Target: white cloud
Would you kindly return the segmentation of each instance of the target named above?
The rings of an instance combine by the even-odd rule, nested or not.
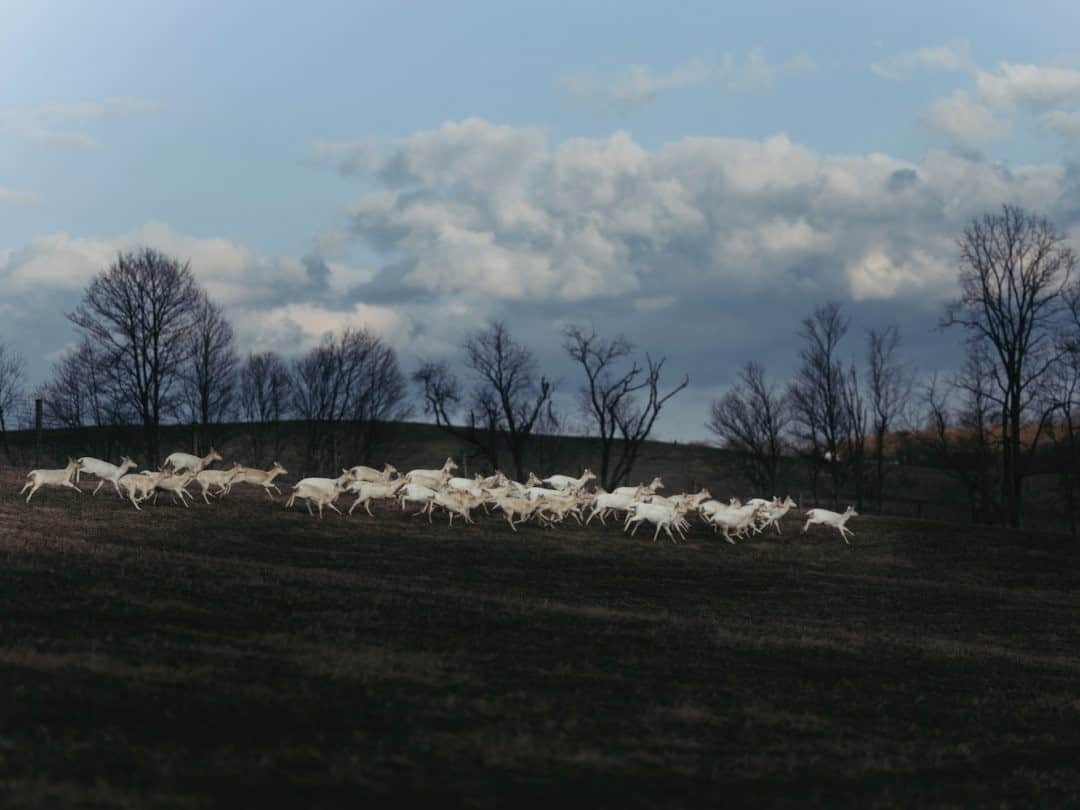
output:
[[[996,109],[1026,108],[1039,110],[1052,108],[1061,104],[1080,100],[1080,70],[1025,64],[1001,63],[994,72],[978,71],[976,75],[976,88],[979,98],[988,105]]]
[[[40,129],[30,129],[25,131],[26,137],[35,142],[43,144],[77,148],[87,150],[95,149],[98,145],[94,138],[81,133],[55,131]]]
[[[848,294],[863,298],[941,296],[953,280],[953,239],[969,218],[1011,199],[1040,211],[1058,204],[1063,194],[1063,169],[1053,166],[1001,167],[985,161],[932,149],[917,163],[881,155],[831,155],[817,153],[781,134],[762,140],[687,137],[650,152],[621,131],[607,138],[574,138],[552,147],[530,130],[513,131],[472,118],[467,125],[447,125],[409,137],[386,151],[383,165],[372,170],[389,188],[364,195],[348,209],[353,235],[384,256],[388,271],[376,275],[374,284],[389,284],[406,301],[425,294],[470,296],[489,301],[571,304],[587,301],[654,301],[669,296],[752,295],[771,290],[803,290],[807,295]],[[931,110],[927,123],[968,146],[1005,132],[1006,127],[975,102],[960,93]]]
[[[57,125],[85,124],[94,121],[123,114],[139,112],[146,113],[159,111],[163,107],[158,101],[129,97],[114,97],[102,100],[65,103],[52,103],[26,108],[0,108],[0,128],[37,143],[51,146],[72,147],[87,150],[96,148],[97,142],[93,137],[83,132],[56,129]]]
[[[705,83],[711,75],[711,69],[700,60],[692,60],[677,67],[667,74],[657,73],[646,65],[634,65],[610,87],[610,94],[616,101],[634,104],[652,101],[660,93],[670,90],[675,90]]]
[[[51,103],[39,106],[28,111],[31,116],[48,119],[81,120],[96,119],[111,115],[139,112],[157,112],[163,108],[159,101],[129,97],[113,97],[98,101],[88,101],[65,103]]]
[[[1009,131],[1008,123],[996,118],[991,110],[982,104],[970,98],[966,92],[958,90],[950,96],[940,99],[931,104],[923,116],[923,123],[930,129],[944,135],[952,142],[966,149],[974,149],[1007,136]]]
[[[872,64],[870,70],[880,77],[891,80],[899,80],[908,78],[918,70],[930,69],[956,72],[972,70],[973,66],[967,43],[963,40],[938,46],[923,48],[895,55]]]
[[[34,206],[42,204],[44,200],[41,196],[33,192],[19,191],[0,187],[0,204],[24,206]]]
[[[231,314],[239,343],[249,351],[275,351],[287,355],[298,354],[316,345],[326,334],[339,334],[349,328],[367,328],[395,344],[399,344],[407,335],[407,322],[403,315],[389,308],[359,304],[345,310],[333,309],[308,302],[287,304],[263,309],[245,308],[234,310]]]
[[[73,340],[73,330],[63,316],[76,306],[84,288],[123,251],[149,246],[190,265],[193,273],[210,295],[223,306],[236,328],[240,352],[273,348],[291,356],[315,345],[325,333],[363,325],[394,341],[397,347],[413,345],[409,311],[347,299],[348,292],[357,284],[369,280],[373,274],[340,262],[327,263],[330,276],[324,288],[311,278],[303,260],[289,256],[259,256],[248,246],[230,239],[184,235],[163,223],[149,223],[129,233],[109,238],[79,238],[61,232],[42,236],[17,249],[0,250],[0,288],[5,289],[6,327],[0,323],[0,337],[17,338],[32,327],[35,377],[44,373],[49,359]],[[443,348],[448,338],[441,328],[432,330]]]
[[[362,175],[370,172],[380,163],[376,141],[370,138],[345,141],[316,141],[311,148],[311,159],[316,162],[332,165],[343,175]]]
[[[654,101],[660,94],[692,87],[713,86],[729,91],[747,91],[770,88],[781,77],[808,72],[817,68],[808,54],[802,53],[782,62],[770,62],[761,48],[754,48],[741,58],[729,53],[724,54],[717,63],[694,58],[665,72],[646,65],[632,65],[619,76],[602,78],[579,75],[565,77],[559,81],[562,89],[574,96],[605,98],[619,106],[638,106]]]
[[[1040,122],[1043,126],[1054,131],[1066,139],[1080,143],[1080,111],[1062,111],[1058,110],[1049,112],[1041,117]]]

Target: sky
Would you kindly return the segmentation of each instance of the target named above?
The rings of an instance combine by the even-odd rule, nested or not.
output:
[[[821,303],[840,300],[853,321],[840,353],[863,364],[867,329],[895,322],[903,334],[906,359],[922,376],[956,366],[958,335],[935,329],[945,301],[956,294],[957,238],[971,218],[1015,202],[1047,217],[1080,245],[1080,8],[1075,2],[738,3],[694,2],[394,3],[0,2],[0,340],[24,355],[31,383],[40,383],[77,336],[66,319],[88,282],[121,251],[146,244],[184,260],[231,316],[242,353],[271,349],[295,357],[332,331],[366,325],[396,347],[406,373],[427,358],[459,363],[462,336],[495,318],[505,319],[560,386],[568,409],[579,377],[561,352],[559,330],[568,323],[592,325],[602,335],[624,334],[643,352],[666,357],[671,381],[689,374],[691,387],[670,402],[656,430],[661,439],[705,440],[709,403],[731,386],[742,364],[755,359],[779,385],[797,366],[799,322]]]

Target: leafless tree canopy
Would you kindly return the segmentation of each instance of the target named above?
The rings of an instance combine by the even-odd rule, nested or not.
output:
[[[189,361],[183,373],[184,400],[188,421],[205,426],[225,421],[232,414],[235,403],[236,381],[238,361],[233,330],[222,309],[202,291],[195,306],[194,327],[190,336]]]
[[[122,254],[89,284],[79,305],[68,317],[100,354],[102,366],[110,376],[110,384],[143,424],[147,463],[156,464],[159,459],[158,430],[163,419],[176,413],[184,368],[190,357],[190,340],[199,298],[199,288],[188,265],[149,248]]]
[[[1001,408],[1003,505],[1007,525],[1019,526],[1022,496],[1023,463],[1020,432],[1026,413],[1038,397],[1038,386],[1062,354],[1057,338],[1065,310],[1065,295],[1077,259],[1065,242],[1065,238],[1051,223],[1016,206],[1005,205],[999,214],[989,214],[970,222],[959,242],[961,261],[959,276],[960,297],[948,304],[941,322],[943,327],[961,326],[991,361],[987,370]]]
[[[932,465],[943,470],[964,486],[973,522],[993,522],[999,515],[999,503],[995,493],[999,489],[1000,473],[1000,442],[994,428],[999,407],[992,399],[987,356],[972,344],[961,371],[944,384],[935,374],[921,396],[927,415],[927,426],[920,439],[930,450],[930,458]]]
[[[327,463],[336,468],[340,451],[340,425],[348,421],[354,430],[354,437],[366,438],[367,443],[352,448],[353,452],[369,454],[379,424],[404,418],[408,412],[405,385],[394,350],[370,330],[348,329],[338,338],[329,337],[295,362],[292,374],[292,407],[297,416],[306,421],[308,429],[308,465]]]
[[[240,396],[243,413],[248,422],[267,423],[280,421],[288,415],[291,384],[288,366],[280,356],[272,351],[249,355],[240,372]]]
[[[857,367],[853,362],[844,376],[844,385],[842,391],[843,425],[845,432],[841,453],[842,462],[849,470],[854,483],[855,495],[857,509],[863,510],[864,500],[866,447],[870,415],[863,387],[860,382]]]
[[[23,358],[0,341],[0,432],[8,459],[12,458],[7,443],[7,429],[17,407],[22,402],[25,383],[25,362]]]
[[[583,369],[585,380],[579,392],[581,409],[601,443],[600,482],[610,490],[626,479],[633,469],[641,444],[647,439],[664,404],[689,385],[689,380],[686,376],[667,393],[660,393],[660,380],[666,357],[655,361],[647,353],[644,364],[632,357],[633,346],[622,335],[609,341],[599,337],[595,331],[572,325],[563,330],[565,352]]]
[[[243,415],[248,424],[247,429],[254,463],[263,463],[269,460],[265,454],[266,449],[272,450],[271,456],[277,459],[282,448],[282,435],[280,422],[290,415],[291,378],[288,366],[281,356],[273,352],[251,353],[241,367],[239,378],[239,398]],[[267,441],[271,443],[268,449]]]
[[[818,308],[802,322],[799,334],[804,343],[800,353],[801,365],[789,390],[793,411],[793,422],[796,436],[809,454],[814,474],[815,490],[819,466],[825,459],[832,486],[831,496],[835,506],[838,499],[842,466],[836,461],[840,456],[841,445],[848,433],[847,414],[844,401],[845,375],[839,357],[839,343],[848,331],[849,321],[838,302],[830,302]]]
[[[508,454],[516,476],[524,481],[527,458],[535,433],[555,417],[552,407],[553,384],[539,372],[531,350],[514,340],[505,322],[496,321],[466,337],[462,345],[466,367],[470,373],[472,387],[467,395],[463,393],[462,383],[445,362],[425,362],[413,376],[414,382],[421,388],[425,412],[431,415],[442,428],[473,445],[494,469],[498,469],[504,454]],[[465,427],[455,426],[454,419],[460,409],[465,411]]]
[[[1060,363],[1044,388],[1045,406],[1050,416],[1047,421],[1047,436],[1053,447],[1053,466],[1058,475],[1060,492],[1065,506],[1065,517],[1072,535],[1077,536],[1080,513],[1080,347],[1077,343],[1080,321],[1074,321],[1063,340],[1065,351]]]
[[[870,424],[874,439],[874,454],[875,468],[874,487],[878,513],[883,509],[885,471],[885,445],[887,437],[906,413],[911,397],[913,381],[911,373],[899,356],[901,336],[898,326],[893,325],[880,329],[872,329],[868,336],[868,404],[870,411]]]
[[[786,446],[786,434],[790,420],[790,406],[787,395],[767,383],[764,368],[755,361],[744,366],[736,383],[725,395],[712,403],[710,418],[706,425],[723,443],[726,447],[739,454],[748,478],[760,492],[774,494],[779,492],[780,465]]]
[[[127,422],[126,413],[110,385],[111,378],[91,342],[85,338],[77,347],[66,352],[53,367],[51,377],[36,393],[43,403],[43,416],[46,423],[53,426],[75,428],[88,425],[98,428]]]

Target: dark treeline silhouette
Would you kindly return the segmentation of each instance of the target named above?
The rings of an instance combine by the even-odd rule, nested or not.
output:
[[[911,483],[901,472],[912,465],[935,468],[961,492],[970,520],[1013,526],[1048,509],[1078,531],[1080,511],[1080,288],[1073,276],[1077,258],[1052,223],[1014,205],[972,220],[957,240],[959,296],[944,307],[940,329],[960,328],[966,339],[967,359],[957,372],[921,380],[902,356],[903,334],[896,323],[853,335],[844,306],[832,300],[812,309],[797,327],[798,361],[792,380],[775,380],[760,363],[747,363],[726,394],[713,402],[706,425],[750,487],[766,497],[796,485],[806,500],[838,507],[843,499],[884,512]],[[268,464],[282,452],[289,420],[303,424],[304,437],[298,472],[336,469],[341,463],[381,463],[393,454],[388,426],[413,414],[407,383],[393,346],[364,328],[329,336],[298,358],[263,351],[240,358],[226,314],[200,286],[187,263],[146,248],[121,254],[91,281],[70,317],[80,341],[55,362],[49,380],[35,391],[47,426],[84,431],[85,446],[111,456],[119,427],[138,426],[144,467],[158,464],[162,424],[188,424],[191,451],[243,432],[249,463]],[[422,411],[459,444],[473,472],[503,469],[520,480],[558,465],[595,468],[605,489],[632,481],[641,450],[665,405],[689,385],[688,377],[664,387],[665,358],[638,351],[626,338],[573,324],[562,329],[562,347],[580,378],[558,381],[541,369],[535,352],[515,338],[507,324],[496,320],[465,335],[455,356],[421,363],[411,375]],[[0,343],[0,442],[11,463],[8,433],[14,422],[26,426],[24,361]],[[1030,507],[1025,480],[1035,475],[1055,478],[1054,503],[1042,492]],[[558,437],[574,432],[593,439],[590,452],[560,455]]]
[[[1020,527],[1023,514],[1037,514],[1047,503],[1024,510],[1025,478],[1039,474],[1056,474],[1061,505],[1052,505],[1076,534],[1079,446],[1077,397],[1080,390],[1080,288],[1073,277],[1077,257],[1050,221],[1008,204],[1000,212],[973,219],[958,240],[960,296],[945,306],[940,328],[962,327],[968,355],[962,369],[947,378],[933,377],[916,390],[914,371],[900,359],[902,336],[896,324],[866,334],[866,364],[859,364],[845,342],[850,322],[839,302],[825,303],[804,319],[797,333],[801,342],[799,370],[783,395],[764,384],[765,370],[755,364],[745,368],[738,384],[714,404],[709,426],[721,444],[741,456],[752,481],[779,491],[785,483],[776,478],[778,456],[799,456],[807,464],[812,498],[837,506],[841,496],[854,498],[860,510],[869,491],[879,512],[884,509],[889,473],[902,460],[942,469],[963,489],[972,520]]]
[[[139,424],[142,434],[140,466],[155,467],[163,455],[159,437],[164,424],[191,424],[190,449],[200,454],[241,419],[249,426],[250,463],[266,463],[281,448],[280,423],[298,417],[308,424],[304,469],[334,468],[345,451],[351,459],[368,460],[378,451],[384,424],[410,416],[405,382],[394,349],[367,329],[353,329],[336,338],[329,338],[291,362],[273,352],[252,353],[243,362],[237,353],[233,329],[221,307],[202,289],[188,265],[149,248],[121,254],[89,284],[78,307],[68,316],[80,334],[80,343],[55,362],[50,379],[32,393],[41,401],[46,426],[96,429],[86,446],[109,457],[122,427]],[[3,428],[4,406],[22,398],[22,365],[0,345],[0,432]]]

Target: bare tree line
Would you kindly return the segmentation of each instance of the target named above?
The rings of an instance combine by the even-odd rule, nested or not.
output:
[[[767,492],[778,493],[793,459],[801,460],[814,497],[836,503],[844,492],[883,509],[899,446],[949,473],[967,492],[973,519],[1020,525],[1025,478],[1051,458],[1074,531],[1080,503],[1080,288],[1073,276],[1077,258],[1051,223],[1014,205],[973,220],[958,238],[960,295],[944,307],[940,329],[961,328],[968,358],[957,372],[916,383],[915,372],[901,359],[902,335],[897,324],[871,329],[854,349],[849,317],[837,301],[811,310],[798,327],[798,365],[790,383],[771,382],[761,364],[747,363],[726,395],[714,402],[706,425],[737,460],[749,482]],[[49,425],[73,426],[141,425],[148,464],[158,460],[157,430],[167,420],[207,428],[237,417],[267,429],[250,433],[253,456],[280,450],[280,422],[293,417],[305,421],[305,465],[336,465],[342,454],[367,459],[385,438],[383,427],[410,415],[409,391],[393,347],[363,328],[330,337],[292,361],[270,351],[240,358],[231,326],[220,307],[200,288],[189,266],[150,248],[122,254],[90,283],[70,317],[80,341],[56,362],[50,379],[37,390]],[[580,375],[577,383],[554,379],[541,371],[533,350],[516,340],[506,323],[495,321],[468,334],[459,346],[460,372],[449,359],[423,362],[411,376],[424,411],[435,423],[467,445],[479,463],[523,477],[542,455],[540,436],[561,433],[574,418],[595,441],[600,482],[610,488],[628,479],[663,407],[690,382],[662,385],[666,359],[639,352],[623,335],[601,336],[592,328],[573,324],[562,330],[563,350]],[[10,417],[25,384],[25,363],[0,344],[0,437],[6,446]]]
[[[42,401],[44,421],[51,426],[72,428],[136,425],[142,428],[144,463],[152,467],[160,460],[159,433],[163,423],[192,424],[196,452],[208,429],[239,418],[265,429],[249,431],[254,460],[266,460],[267,451],[280,451],[280,422],[293,417],[310,420],[305,463],[313,467],[337,462],[341,437],[348,433],[350,458],[368,458],[381,440],[380,425],[405,418],[409,412],[405,382],[394,349],[368,329],[347,330],[341,337],[327,339],[291,362],[273,352],[253,353],[242,359],[236,349],[234,331],[221,307],[201,288],[188,265],[151,248],[121,254],[88,285],[78,306],[67,316],[78,332],[80,342],[56,361],[49,379],[32,393]],[[0,344],[0,437],[5,438],[3,413],[21,398],[25,375],[20,361]]]
[[[538,461],[537,433],[557,433],[568,414],[558,414],[553,398],[558,384],[539,372],[534,352],[514,339],[505,323],[498,320],[467,335],[461,346],[467,378],[464,383],[445,360],[423,362],[413,376],[427,412],[441,428],[470,445],[491,470],[499,469],[505,459],[519,480],[525,480],[530,463]],[[623,336],[604,340],[592,329],[570,324],[563,331],[565,355],[581,368],[584,378],[576,390],[576,414],[584,420],[586,434],[599,438],[599,479],[603,487],[612,488],[629,479],[642,443],[648,438],[663,406],[689,384],[688,376],[664,393],[661,378],[666,358],[655,360],[646,353],[644,362],[633,357],[634,346]]]
[[[967,358],[958,372],[916,385],[913,371],[900,359],[901,333],[895,324],[866,333],[866,361],[862,365],[841,349],[850,323],[841,305],[833,301],[815,309],[800,325],[800,363],[794,379],[784,390],[765,384],[765,370],[756,364],[748,364],[729,393],[714,403],[709,426],[720,442],[738,453],[752,481],[776,490],[780,457],[798,455],[808,464],[813,497],[837,502],[845,486],[861,509],[868,490],[881,511],[890,467],[888,443],[900,434],[923,462],[947,471],[965,489],[973,520],[1021,526],[1025,479],[1037,471],[1055,470],[1071,531],[1077,532],[1080,444],[1080,285],[1073,276],[1077,258],[1062,234],[1046,219],[1007,204],[998,212],[973,219],[958,240],[960,296],[945,306],[939,329],[962,328]]]

